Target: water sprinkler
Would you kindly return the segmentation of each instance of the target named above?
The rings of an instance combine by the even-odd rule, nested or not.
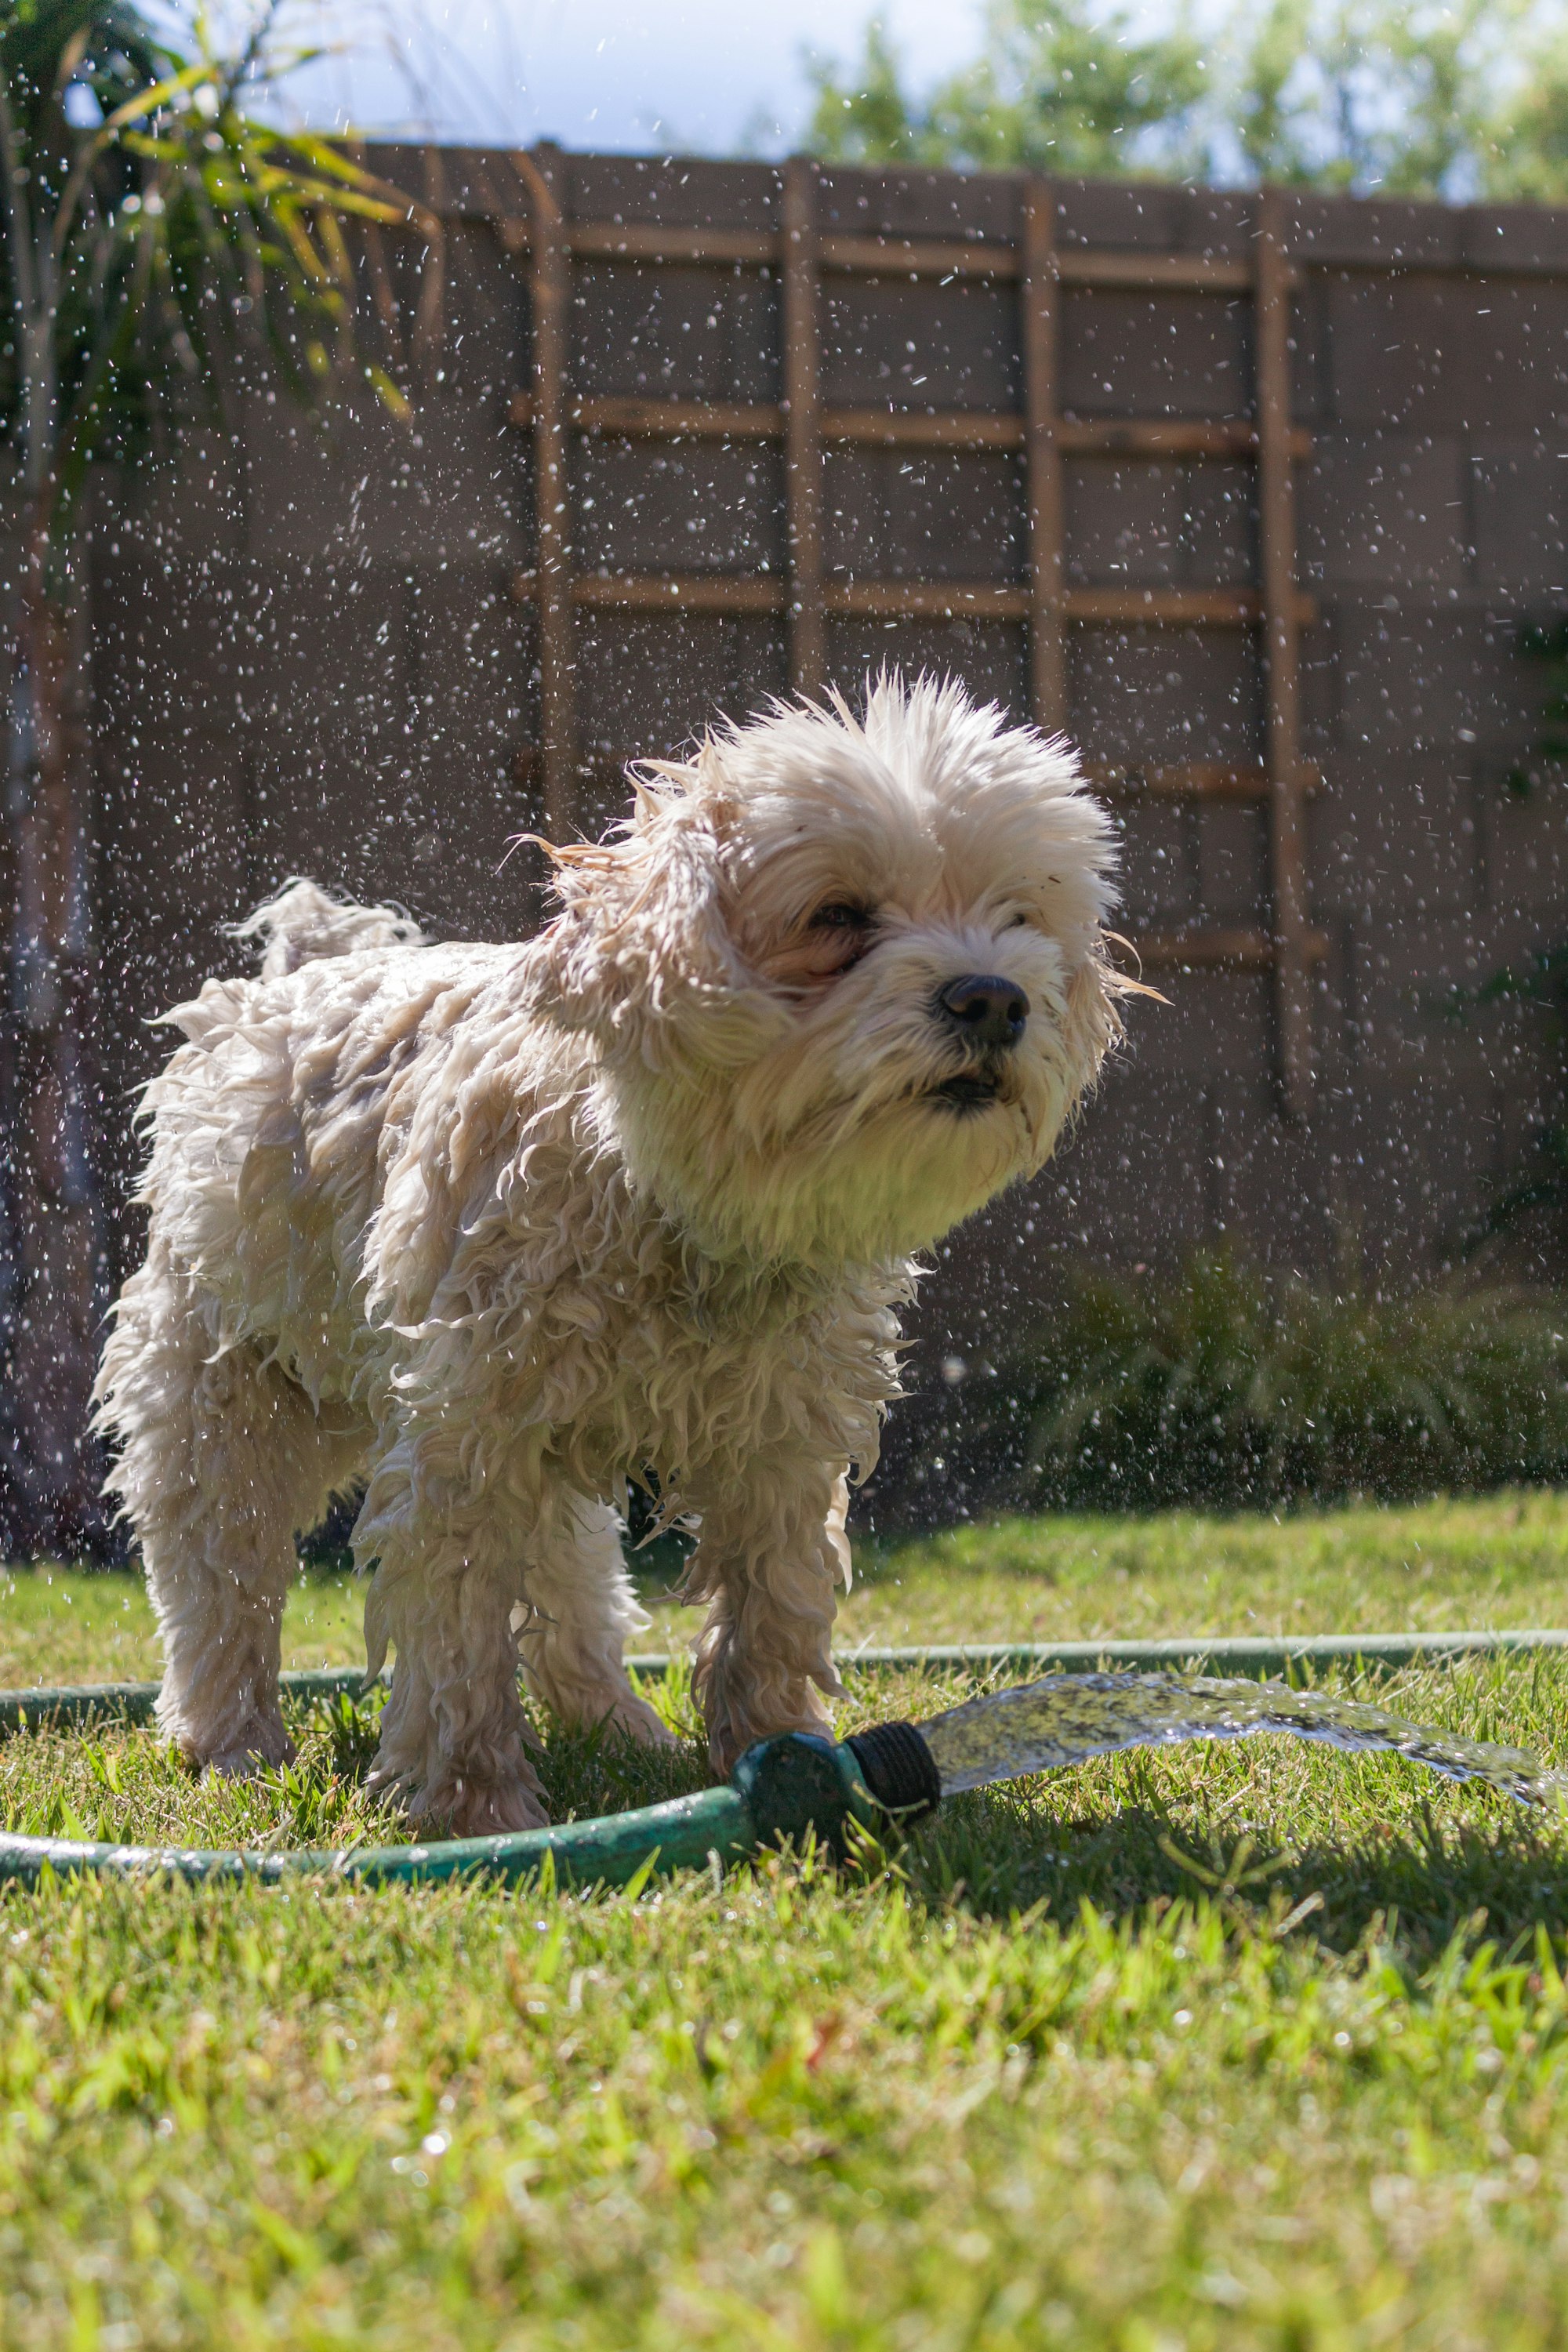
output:
[[[1466,1740],[1360,1702],[1275,1681],[1213,1677],[1165,1669],[1060,1673],[974,1697],[919,1725],[889,1720],[840,1741],[794,1732],[758,1742],[742,1757],[728,1784],[644,1809],[521,1833],[389,1846],[270,1852],[137,1846],[0,1832],[0,1882],[37,1884],[46,1873],[278,1881],[311,1874],[372,1886],[470,1876],[515,1884],[552,1868],[558,1884],[640,1885],[652,1872],[737,1862],[780,1844],[815,1840],[842,1852],[858,1827],[879,1841],[897,1835],[933,1812],[949,1797],[1010,1779],[1071,1767],[1120,1750],[1281,1733],[1352,1752],[1389,1751],[1456,1780],[1478,1780],[1521,1802],[1563,1811],[1568,1780],[1523,1750]],[[0,1731],[48,1727],[112,1715],[135,1722],[151,1719],[157,1686],[124,1684],[81,1690],[0,1694]],[[282,1676],[284,1691],[297,1698],[323,1698],[363,1686],[353,1672],[332,1670]]]

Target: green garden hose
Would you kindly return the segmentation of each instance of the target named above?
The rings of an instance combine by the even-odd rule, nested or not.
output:
[[[841,1666],[925,1669],[946,1666],[982,1671],[1014,1666],[1071,1672],[1106,1667],[1218,1666],[1247,1674],[1276,1674],[1325,1664],[1399,1666],[1481,1655],[1568,1651],[1568,1631],[1554,1628],[1271,1637],[1194,1636],[1163,1640],[1116,1639],[1047,1643],[929,1644],[863,1649],[840,1654]],[[160,1685],[155,1681],[0,1690],[0,1738],[16,1730],[64,1727],[103,1717],[139,1726],[153,1721]],[[363,1671],[351,1666],[284,1672],[279,1679],[283,1696],[305,1701],[363,1694],[367,1685]],[[637,1675],[658,1678],[668,1672],[672,1662],[666,1654],[628,1657],[626,1666]]]
[[[840,1843],[851,1818],[876,1831],[934,1808],[941,1792],[922,1746],[904,1726],[884,1726],[841,1745],[810,1735],[786,1734],[758,1743],[742,1756],[729,1784],[639,1810],[525,1832],[392,1846],[273,1852],[138,1846],[0,1832],[0,1881],[36,1885],[44,1874],[163,1874],[195,1881],[243,1878],[268,1881],[321,1874],[372,1885],[474,1876],[509,1883],[537,1875],[550,1859],[558,1883],[623,1885],[643,1873],[737,1861],[784,1837]],[[158,1685],[132,1684],[0,1693],[0,1735],[110,1717],[140,1724],[152,1720]],[[309,1700],[360,1691],[365,1677],[354,1670],[331,1669],[281,1675],[283,1695]]]
[[[142,1847],[0,1833],[0,1880],[36,1885],[45,1873],[130,1875],[155,1873],[196,1881],[242,1878],[273,1882],[303,1874],[329,1875],[372,1886],[469,1876],[510,1883],[538,1875],[550,1857],[558,1884],[621,1885],[644,1873],[740,1860],[782,1837],[840,1838],[851,1815],[873,1826],[880,1814],[850,1747],[791,1733],[759,1744],[742,1758],[730,1784],[634,1811],[514,1834],[402,1845],[273,1853]]]
[[[784,1837],[841,1844],[851,1821],[879,1834],[935,1810],[943,1786],[923,1736],[910,1725],[893,1721],[837,1743],[812,1735],[786,1734],[758,1743],[742,1756],[728,1785],[632,1811],[515,1834],[390,1846],[274,1852],[134,1846],[0,1832],[0,1882],[36,1884],[46,1871],[126,1875],[157,1872],[193,1880],[250,1878],[271,1882],[311,1873],[373,1885],[473,1875],[510,1883],[538,1874],[549,1863],[562,1884],[622,1885],[649,1872],[739,1860]],[[870,1665],[1047,1666],[1060,1670],[1131,1667],[1140,1671],[1214,1663],[1262,1675],[1334,1662],[1393,1665],[1465,1656],[1568,1649],[1568,1634],[1556,1630],[1302,1638],[1296,1641],[1230,1639],[993,1645],[861,1652],[848,1663]],[[139,1725],[153,1719],[158,1685],[141,1683],[0,1692],[0,1736],[113,1718]],[[307,1701],[363,1692],[365,1677],[356,1669],[331,1668],[282,1675],[283,1696]],[[647,1675],[668,1671],[668,1659],[628,1661]]]

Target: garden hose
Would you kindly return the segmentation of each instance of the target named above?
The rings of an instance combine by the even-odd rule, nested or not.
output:
[[[1286,1637],[1226,1636],[918,1645],[868,1648],[839,1654],[840,1666],[924,1670],[944,1666],[981,1672],[1017,1666],[1064,1672],[1115,1667],[1138,1668],[1222,1666],[1233,1672],[1274,1675],[1339,1663],[1394,1667],[1490,1655],[1568,1651],[1568,1631],[1554,1629],[1489,1629],[1400,1633],[1375,1633]],[[21,1729],[61,1728],[102,1717],[142,1726],[153,1720],[160,1685],[154,1681],[0,1690],[0,1738]],[[283,1672],[279,1680],[283,1697],[304,1701],[363,1695],[371,1685],[358,1667],[332,1667]],[[662,1678],[672,1666],[668,1654],[628,1656],[626,1669],[642,1676]]]
[[[154,1873],[196,1881],[244,1878],[271,1882],[308,1874],[329,1875],[372,1886],[468,1876],[511,1883],[539,1874],[550,1861],[558,1884],[619,1885],[652,1872],[740,1861],[766,1846],[807,1836],[840,1848],[851,1819],[879,1833],[934,1809],[942,1792],[935,1764],[913,1726],[888,1723],[839,1744],[814,1735],[785,1733],[755,1744],[742,1757],[728,1785],[628,1812],[517,1833],[393,1846],[274,1852],[134,1846],[0,1832],[0,1881],[36,1885],[46,1872],[126,1876]],[[300,1675],[284,1681],[321,1685],[328,1677]],[[16,1693],[0,1702],[14,1707]],[[329,1689],[345,1686],[335,1675]]]
[[[272,1882],[305,1874],[328,1874],[371,1885],[473,1876],[514,1883],[552,1867],[559,1883],[622,1885],[653,1872],[741,1860],[767,1845],[807,1836],[841,1849],[852,1821],[877,1836],[908,1825],[937,1809],[944,1777],[921,1729],[892,1720],[837,1742],[810,1734],[786,1733],[757,1743],[742,1757],[728,1785],[635,1811],[512,1834],[379,1847],[363,1845],[276,1852],[136,1846],[0,1832],[0,1882],[36,1884],[47,1871],[123,1875],[161,1873],[194,1881],[244,1878]],[[1306,1637],[1292,1643],[1252,1639],[1001,1645],[861,1652],[853,1662],[867,1665],[1046,1665],[1086,1685],[1162,1678],[1149,1670],[1209,1661],[1266,1673],[1330,1662],[1385,1664],[1568,1648],[1568,1633],[1513,1631],[1438,1634]],[[159,1685],[139,1683],[0,1692],[0,1736],[110,1718],[142,1725],[153,1718]],[[282,1696],[306,1701],[363,1693],[366,1678],[355,1668],[330,1668],[281,1675]],[[667,1659],[629,1661],[647,1674],[668,1671]],[[1132,1675],[1106,1675],[1116,1665],[1140,1670]]]
[[[878,1832],[934,1809],[942,1792],[934,1764],[913,1727],[890,1723],[840,1744],[812,1735],[786,1734],[758,1743],[742,1755],[729,1784],[636,1811],[518,1833],[390,1846],[271,1852],[126,1845],[0,1832],[0,1882],[36,1884],[44,1873],[129,1875],[157,1873],[194,1881],[242,1878],[273,1882],[303,1874],[327,1874],[371,1885],[473,1876],[510,1883],[538,1874],[550,1858],[558,1884],[622,1885],[640,1874],[737,1861],[784,1838],[841,1844],[851,1819]],[[0,1693],[0,1735],[111,1719],[142,1725],[153,1719],[158,1685],[141,1683]],[[307,1701],[361,1692],[365,1676],[354,1669],[324,1669],[280,1675],[283,1696]]]

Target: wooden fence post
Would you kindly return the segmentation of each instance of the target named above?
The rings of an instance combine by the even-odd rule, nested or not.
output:
[[[785,490],[790,574],[788,639],[790,684],[796,693],[819,694],[826,681],[827,662],[822,585],[822,448],[820,434],[819,290],[817,264],[816,170],[811,160],[796,156],[786,163],[784,186],[783,383],[785,436]]]
[[[1263,193],[1257,259],[1256,350],[1258,504],[1267,699],[1267,764],[1270,800],[1275,984],[1281,1108],[1290,1119],[1304,1120],[1310,1110],[1313,1083],[1308,892],[1300,742],[1299,623],[1295,573],[1296,522],[1291,439],[1289,332],[1291,285],[1284,193],[1271,188]]]
[[[553,150],[545,147],[515,159],[531,197],[531,278],[533,348],[532,427],[536,543],[535,598],[541,667],[541,757],[543,830],[550,838],[563,839],[573,818],[576,782],[574,635],[571,583],[567,404],[570,251],[563,210],[551,177],[560,160]]]
[[[1059,284],[1055,247],[1055,194],[1050,182],[1033,177],[1025,186],[1019,293],[1025,406],[1031,603],[1030,671],[1032,713],[1037,725],[1050,734],[1067,728],[1069,704],[1067,630],[1064,600],[1064,481],[1058,427]]]

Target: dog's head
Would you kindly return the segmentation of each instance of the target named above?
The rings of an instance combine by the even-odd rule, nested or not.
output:
[[[1107,816],[1082,787],[1071,751],[972,703],[958,685],[883,677],[869,692],[862,722],[843,705],[791,707],[709,737],[689,765],[655,764],[636,773],[636,812],[606,842],[553,850],[562,911],[543,943],[542,1010],[598,1040],[608,1109],[630,1173],[708,1249],[836,1264],[881,1260],[921,1247],[1045,1160],[1119,1027],[1103,939],[1114,853]]]

